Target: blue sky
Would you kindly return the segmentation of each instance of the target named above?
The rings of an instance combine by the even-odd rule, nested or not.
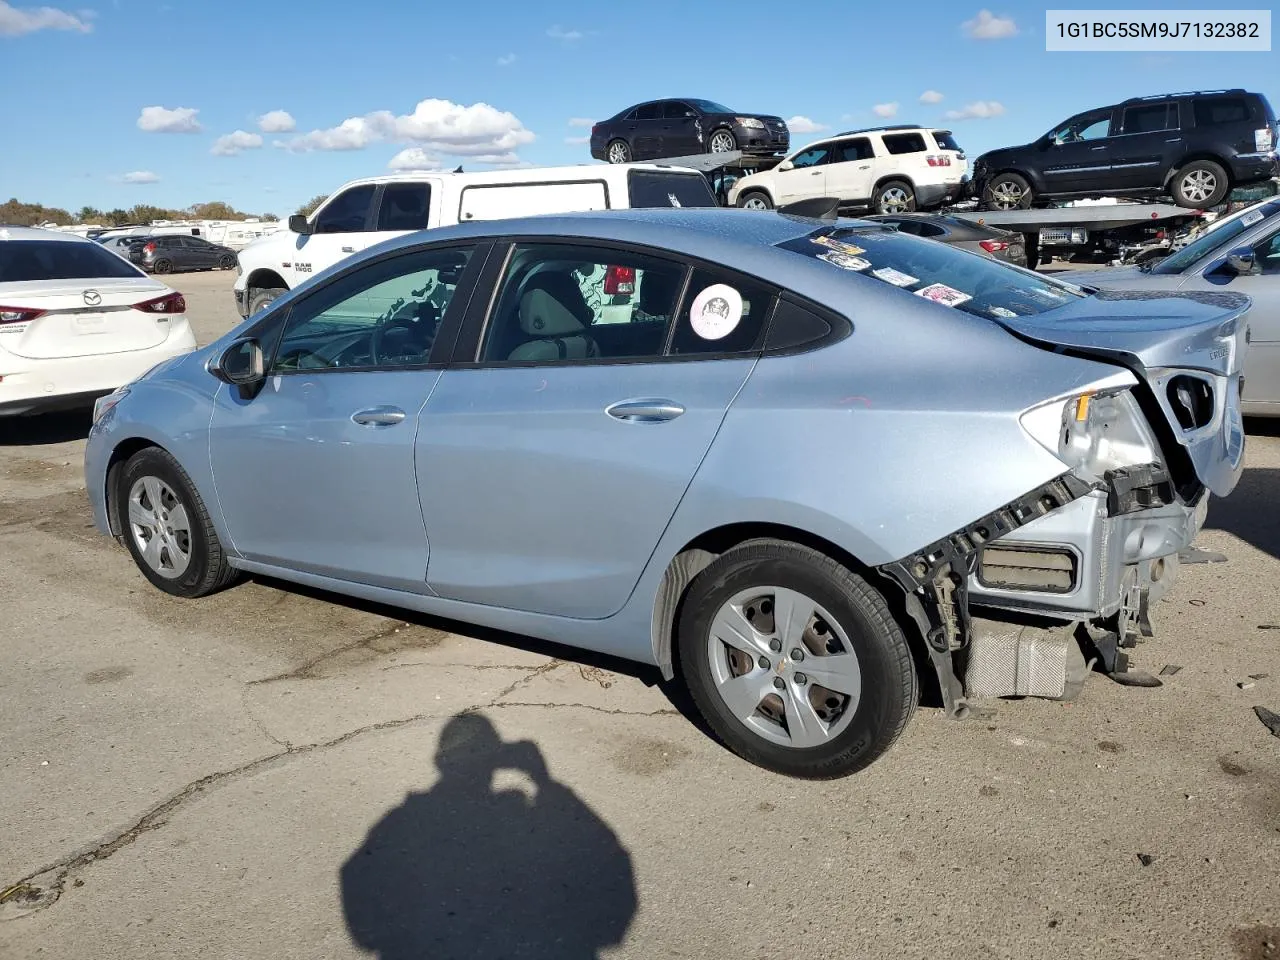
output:
[[[646,0],[642,3],[484,0],[425,3],[246,0],[44,0],[52,6],[0,1],[0,195],[60,206],[183,205],[223,199],[242,209],[287,214],[308,198],[354,177],[386,172],[390,163],[478,167],[489,161],[555,164],[589,161],[581,121],[606,118],[632,102],[666,96],[697,96],[724,102],[736,109],[799,117],[831,130],[888,122],[947,123],[970,154],[1033,138],[1073,112],[1137,95],[1238,85],[1261,91],[1280,107],[1280,53],[1046,53],[1043,4],[928,0],[900,3],[741,1],[735,4]],[[820,135],[795,131],[794,144]],[[1126,8],[1169,6],[1128,2]]]

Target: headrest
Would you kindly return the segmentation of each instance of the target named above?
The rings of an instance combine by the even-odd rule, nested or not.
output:
[[[544,338],[558,337],[578,333],[583,329],[583,325],[566,306],[544,289],[537,288],[527,291],[521,298],[519,319],[521,330],[527,335]]]

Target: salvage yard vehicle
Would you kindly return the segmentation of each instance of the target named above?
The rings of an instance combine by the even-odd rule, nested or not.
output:
[[[705,177],[691,169],[651,164],[629,164],[621,166],[590,165],[467,173],[432,172],[395,174],[356,180],[343,185],[309,216],[290,216],[288,228],[258,239],[240,251],[236,264],[239,272],[233,288],[237,309],[242,318],[258,312],[302,282],[355,253],[395,236],[460,223],[544,214],[641,207],[715,207],[716,200]]]
[[[949,716],[964,716],[967,697],[1071,697],[1086,677],[1086,654],[1117,678],[1126,675],[1126,647],[1151,631],[1147,611],[1172,585],[1179,550],[1193,542],[1212,494],[1229,495],[1243,468],[1239,373],[1246,354],[1248,297],[1099,294],[874,223],[726,210],[624,210],[461,225],[390,240],[303,284],[198,353],[163,364],[98,404],[84,462],[95,526],[120,540],[151,584],[178,597],[202,597],[252,573],[652,664],[669,680],[679,675],[713,731],[746,760],[792,776],[830,779],[865,767],[892,746],[918,705],[921,669],[934,671]],[[579,276],[608,276],[613,267],[641,278],[645,302],[612,323],[583,296]],[[413,304],[383,309],[389,290],[411,290]]]
[[[740,178],[728,191],[728,204],[755,210],[765,210],[803,200],[827,196],[839,198],[847,208],[869,208],[881,214],[935,209],[962,196],[967,186],[967,159],[950,131],[907,124],[850,131],[822,139],[791,154],[775,167]]]
[[[989,151],[974,162],[973,191],[986,207],[998,210],[1023,209],[1054,199],[1077,197],[1171,197],[1180,207],[1206,209],[1220,205],[1233,188],[1261,183],[1280,175],[1277,118],[1265,96],[1238,88],[1131,98],[1119,104],[1086,111],[1068,119],[1030,144]]]
[[[786,152],[790,144],[790,134],[786,122],[779,116],[741,113],[716,102],[697,98],[652,101],[628,107],[611,118],[592,125],[589,141],[591,157],[614,164],[704,153],[721,154],[737,151],[753,154],[774,155]]]
[[[868,220],[894,225],[902,232],[949,244],[979,254],[1023,266],[1028,266],[1022,236],[1017,233],[977,224],[962,218],[944,214],[902,213],[898,214],[867,216]]]
[[[200,237],[180,234],[168,235],[158,234],[143,238],[143,242],[128,245],[126,251],[130,261],[151,273],[164,274],[183,271],[211,269],[230,270],[236,267],[236,254],[231,248],[210,242]]]
[[[195,350],[196,342],[185,315],[186,305],[183,296],[92,240],[69,233],[36,228],[0,227],[0,416],[82,408],[87,410],[95,399],[134,379],[158,362]]]
[[[1194,296],[1215,296],[1221,293],[1246,295],[1255,303],[1251,313],[1251,346],[1244,369],[1243,412],[1247,415],[1280,416],[1280,199],[1272,199],[1217,224],[1177,251],[1161,259],[1149,259],[1134,267],[1073,274],[1073,282],[1107,290],[1132,291],[1175,291]]]

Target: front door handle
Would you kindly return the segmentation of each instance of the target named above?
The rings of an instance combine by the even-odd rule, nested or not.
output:
[[[686,409],[681,405],[670,400],[658,399],[638,399],[617,402],[606,408],[606,413],[616,419],[629,422],[654,423],[672,420],[684,413]]]
[[[358,411],[351,416],[352,421],[360,425],[375,426],[388,426],[400,423],[406,418],[406,414],[402,409],[389,405],[380,405]]]
[[[1181,142],[1182,138],[1180,137],[1168,139],[1164,142],[1170,143],[1174,143]]]
[[[1105,145],[1100,146],[1091,147],[1091,151],[1103,151],[1109,148]]]
[[[811,175],[820,175],[824,172],[823,171],[817,170],[818,171],[813,171]]]
[[[353,253],[355,248],[352,246],[342,246],[341,251],[345,253]]]

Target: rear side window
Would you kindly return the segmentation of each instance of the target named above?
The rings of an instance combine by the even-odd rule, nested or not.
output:
[[[891,230],[856,230],[827,228],[779,245],[782,249],[827,262],[832,269],[860,275],[865,280],[885,284],[945,306],[985,318],[1006,318],[1034,315],[1059,307],[1086,295],[1081,290],[987,258]]]
[[[376,187],[372,183],[352,187],[342,192],[324,207],[316,219],[314,233],[342,233],[363,232],[368,229],[368,217]]]
[[[627,174],[631,208],[672,207],[716,207],[717,202],[705,177],[698,175],[679,174],[639,170],[632,170]]]
[[[1178,108],[1176,103],[1146,105],[1124,108],[1122,115],[1121,134],[1135,134],[1177,129],[1178,125]]]
[[[385,185],[379,210],[377,231],[413,231],[427,228],[430,196],[430,186],[426,183],[392,183]]]
[[[729,354],[760,350],[777,293],[776,289],[750,278],[720,270],[700,268],[693,271],[671,344],[670,354],[680,356],[695,354]]]
[[[937,130],[932,133],[939,149],[960,152],[964,152],[951,132],[946,130]]]
[[[835,146],[836,155],[833,162],[847,162],[873,159],[874,153],[872,146],[868,138],[863,137],[843,142]]]
[[[1248,105],[1244,98],[1238,97],[1201,98],[1194,102],[1194,114],[1196,127],[1248,122],[1251,116]]]
[[[888,153],[892,155],[899,155],[922,152],[928,150],[923,137],[920,133],[907,133],[905,134],[891,134],[883,136],[883,141]]]
[[[73,241],[39,240],[0,240],[0,283],[74,279],[131,278],[142,276],[142,272],[117,255],[96,244]]]

